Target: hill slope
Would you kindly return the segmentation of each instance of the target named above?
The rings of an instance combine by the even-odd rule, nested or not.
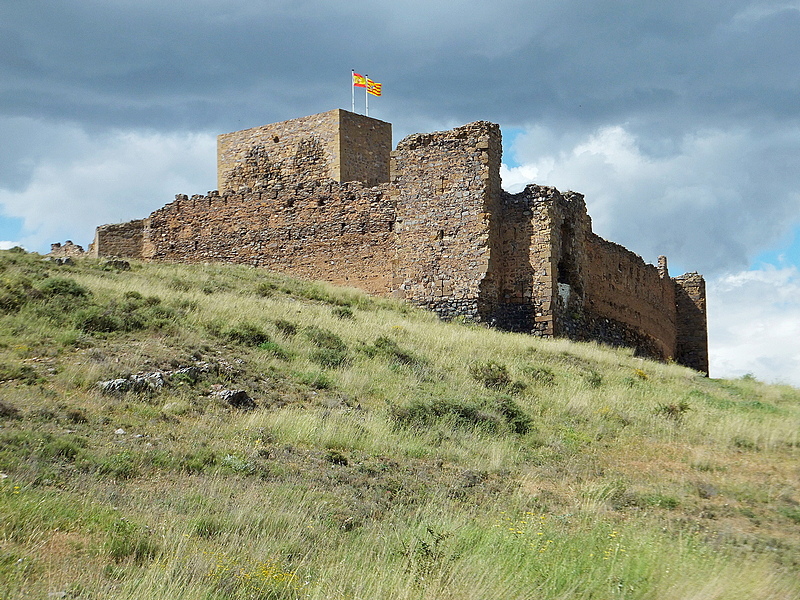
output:
[[[709,380],[686,368],[642,360],[625,351],[444,323],[407,305],[244,267],[212,265],[110,264],[87,260],[64,266],[23,252],[3,251],[0,260],[0,598],[262,599],[497,598],[629,599],[798,598],[800,554],[800,390],[745,380]]]

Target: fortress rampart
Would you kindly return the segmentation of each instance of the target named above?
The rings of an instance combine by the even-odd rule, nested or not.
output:
[[[671,359],[708,373],[705,283],[696,273],[670,279],[664,256],[657,267],[645,263],[639,256],[594,234],[582,194],[532,184],[519,194],[504,193],[500,182],[501,134],[498,125],[481,121],[443,132],[409,135],[391,152],[391,124],[338,109],[322,114],[218,136],[218,191],[190,197],[178,195],[174,201],[141,220],[99,227],[91,251],[95,255],[185,262],[216,261],[241,263],[364,289],[371,293],[402,298],[434,311],[444,318],[462,317],[506,329],[547,337],[558,336],[635,347],[640,354],[664,360]]]

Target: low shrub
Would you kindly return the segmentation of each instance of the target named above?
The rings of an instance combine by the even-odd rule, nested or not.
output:
[[[269,335],[257,326],[251,323],[241,323],[222,331],[222,336],[233,343],[249,346],[257,346],[271,341]]]
[[[484,363],[479,363],[473,364],[470,368],[470,373],[474,380],[491,389],[502,389],[512,384],[506,365],[490,361]]]
[[[284,319],[279,319],[274,321],[275,327],[284,335],[288,337],[292,337],[297,333],[298,327],[297,325]]]
[[[99,306],[92,306],[76,312],[74,319],[74,324],[77,329],[86,333],[107,333],[124,330],[124,324],[121,318],[113,312]]]
[[[404,426],[417,427],[428,427],[440,421],[449,421],[454,427],[463,428],[472,428],[477,427],[492,432],[498,431],[503,419],[497,414],[486,410],[480,403],[473,401],[459,401],[451,399],[436,398],[428,401],[417,400],[405,406],[391,408],[391,416],[398,423]]]
[[[390,415],[400,425],[414,427],[429,427],[437,423],[445,423],[457,428],[478,428],[491,433],[511,432],[522,436],[531,430],[532,420],[510,396],[503,395],[498,397],[461,401],[450,399],[435,399],[428,401],[415,401],[407,405],[390,408]]]
[[[114,479],[130,479],[139,475],[139,467],[135,457],[130,451],[123,451],[101,459],[97,463],[97,474]]]
[[[318,347],[309,354],[309,359],[326,368],[338,368],[344,366],[349,360],[348,348],[344,341],[336,334],[326,329],[314,326],[309,326],[304,331],[305,337]]]
[[[304,333],[305,337],[315,345],[320,348],[325,348],[333,350],[339,350],[343,351],[347,350],[347,346],[343,340],[336,334],[329,330],[315,326],[310,326],[305,328]]]
[[[56,296],[66,296],[74,298],[84,298],[91,295],[90,291],[75,281],[68,278],[53,277],[45,280],[38,288],[45,298]]]
[[[497,409],[513,432],[517,434],[524,435],[528,433],[531,428],[532,420],[510,396],[503,395],[496,398],[495,402]]]
[[[523,369],[523,373],[529,377],[534,382],[539,385],[554,385],[556,377],[554,372],[550,369],[546,367],[528,366]]]
[[[675,420],[681,420],[686,412],[688,412],[691,408],[689,404],[684,400],[682,400],[676,403],[666,404],[661,404],[657,407],[656,412],[662,415]]]
[[[276,291],[279,291],[279,286],[272,282],[260,282],[256,287],[255,291],[258,296],[265,297],[269,297],[273,295]]]
[[[294,377],[302,384],[312,388],[321,390],[334,389],[334,382],[324,371],[311,371],[309,372],[294,373]]]
[[[351,320],[355,319],[354,313],[350,307],[346,306],[336,306],[331,309],[332,315],[337,318],[342,319],[347,319]]]
[[[290,354],[279,345],[275,342],[267,341],[269,342],[264,342],[258,345],[258,348],[265,351],[269,354],[281,360],[289,361],[291,358]]]
[[[365,346],[362,350],[370,357],[380,356],[390,361],[404,365],[415,366],[423,366],[428,363],[423,358],[419,357],[408,351],[401,349],[395,341],[385,336],[379,336],[372,346]]]
[[[149,529],[123,518],[115,521],[109,526],[107,531],[108,537],[105,545],[105,549],[110,557],[117,563],[130,559],[139,564],[154,558],[158,551],[158,546],[149,539]]]
[[[349,357],[346,351],[329,348],[318,348],[309,353],[309,359],[314,362],[326,368],[340,368],[349,362]]]

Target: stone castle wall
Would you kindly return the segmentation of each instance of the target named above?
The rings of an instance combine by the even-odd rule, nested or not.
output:
[[[664,259],[658,268],[645,263],[639,256],[594,234],[582,195],[533,184],[517,195],[502,192],[500,179],[501,137],[498,125],[480,121],[448,131],[408,136],[389,157],[391,125],[341,110],[219,136],[219,176],[221,193],[189,197],[182,195],[142,221],[99,227],[93,249],[97,254],[171,261],[225,261],[264,267],[296,276],[358,287],[372,293],[400,297],[437,312],[443,318],[463,317],[511,330],[633,347],[642,355],[677,361],[708,372],[704,281],[696,273],[670,280]]]
[[[391,262],[394,256],[394,209],[386,184],[369,189],[356,182],[341,184],[329,180],[296,186],[274,183],[272,187],[259,192],[188,197],[179,194],[175,201],[152,213],[148,222],[142,259],[195,262],[218,261],[253,265],[310,279],[327,280],[337,284],[358,287],[374,294],[388,294],[391,289]]]
[[[123,258],[142,258],[143,254],[144,235],[147,219],[142,219],[119,224],[102,225],[96,229],[95,238],[89,249],[89,254],[94,257],[101,256]]]
[[[369,186],[388,182],[390,175],[390,157],[392,150],[392,131],[391,124],[347,111],[337,110],[340,126],[338,143],[340,160],[338,177],[333,178],[339,182],[360,181]]]
[[[702,276],[696,273],[689,273],[675,278],[676,288],[677,322],[677,345],[675,360],[680,363],[702,372],[708,373],[709,368],[708,355],[707,323],[705,282]]]
[[[445,318],[460,316],[481,320],[484,308],[481,304],[482,284],[492,268],[491,228],[500,189],[499,166],[500,132],[498,126],[484,122],[477,122],[446,132],[412,135],[401,141],[392,157],[392,192],[395,198],[397,251],[393,268],[396,295],[435,311]]]
[[[609,321],[621,345],[628,345],[638,348],[642,354],[651,355],[665,359],[674,357],[676,345],[676,323],[675,284],[668,276],[663,278],[655,266],[647,264],[637,255],[616,244],[607,241],[592,233],[587,238],[587,252],[589,259],[588,277],[586,287],[585,313],[588,320],[597,322],[591,330],[595,330],[603,325],[602,320]]]

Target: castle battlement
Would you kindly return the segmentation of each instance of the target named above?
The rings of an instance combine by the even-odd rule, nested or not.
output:
[[[705,283],[696,273],[670,279],[664,256],[657,267],[646,263],[639,256],[594,234],[582,195],[533,184],[517,195],[500,189],[501,133],[498,125],[480,120],[449,131],[407,136],[391,151],[391,124],[338,109],[333,111],[218,136],[218,191],[190,197],[181,195],[143,220],[98,227],[91,251],[94,255],[185,262],[221,261],[254,265],[297,276],[361,288],[372,294],[397,296],[434,311],[447,320],[459,316],[508,330],[634,347],[640,354],[664,360],[672,359],[703,372],[708,373]]]

